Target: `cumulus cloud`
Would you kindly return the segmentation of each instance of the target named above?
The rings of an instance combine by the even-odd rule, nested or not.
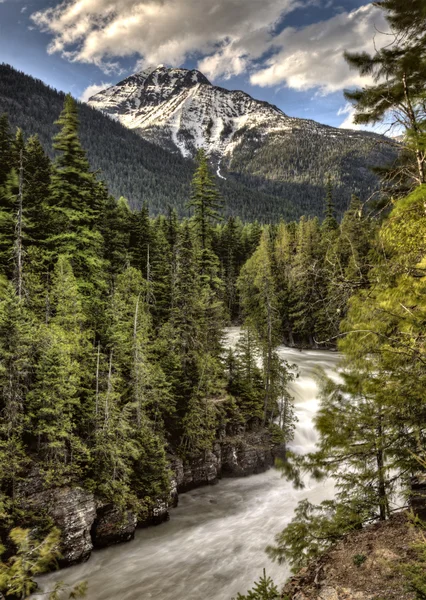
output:
[[[162,63],[178,66],[194,56],[201,56],[197,65],[210,79],[227,78],[249,72],[251,83],[262,87],[284,85],[299,90],[315,89],[325,94],[347,87],[368,83],[368,79],[360,77],[356,71],[351,71],[341,55],[346,47],[354,51],[372,51],[374,35],[376,47],[388,40],[376,32],[386,29],[383,12],[371,3],[350,12],[343,12],[325,21],[300,28],[282,27],[286,15],[297,7],[317,3],[319,0],[217,0],[213,3],[209,0],[63,0],[61,4],[33,13],[32,18],[37,27],[53,35],[48,50],[51,54],[57,52],[70,60],[96,64],[106,72],[119,71],[119,58],[138,56],[137,68]]]
[[[32,18],[39,28],[52,34],[53,38],[48,48],[49,53],[59,52],[70,60],[97,64],[107,70],[117,67],[116,58],[139,55],[145,65],[161,63],[179,65],[196,52],[205,55],[222,53],[222,63],[227,63],[232,47],[239,53],[230,68],[233,73],[247,66],[242,53],[251,59],[258,58],[266,49],[271,32],[282,17],[298,5],[312,0],[217,0],[213,3],[209,0],[66,0],[60,4],[34,13]],[[215,58],[210,59],[210,72],[215,70]]]
[[[101,91],[113,85],[113,83],[109,82],[108,83],[104,82],[103,82],[99,84],[93,84],[87,87],[81,94],[79,99],[83,102],[88,102],[89,98]]]
[[[377,32],[388,30],[382,11],[371,3],[348,13],[341,13],[327,20],[300,29],[286,28],[274,38],[274,46],[281,48],[268,60],[266,65],[251,76],[251,83],[264,87],[284,84],[296,90],[307,90],[315,87],[325,94],[337,91],[348,87],[369,84],[368,78],[361,78],[357,72],[350,70],[343,57],[344,50],[374,52],[374,44],[378,47],[388,42],[388,37]]]

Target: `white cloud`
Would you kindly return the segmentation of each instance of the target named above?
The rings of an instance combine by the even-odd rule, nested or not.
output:
[[[383,11],[370,4],[348,13],[341,13],[325,21],[316,23],[301,29],[287,28],[274,38],[273,44],[280,49],[268,60],[266,65],[251,76],[251,82],[262,87],[284,84],[296,90],[305,90],[317,88],[324,94],[334,92],[348,87],[369,84],[369,78],[361,78],[357,72],[350,70],[343,57],[344,50],[348,49],[353,52],[374,51],[374,35],[376,47],[388,42],[388,37],[378,34],[376,30],[387,31]]]
[[[87,87],[82,93],[79,98],[82,102],[86,102],[88,101],[90,97],[107,88],[114,84],[110,82],[109,83],[103,82],[100,84],[93,84]]]
[[[344,88],[369,83],[368,78],[361,78],[356,71],[351,71],[342,56],[344,50],[359,51],[374,51],[373,36],[377,47],[389,39],[376,32],[386,30],[383,12],[371,3],[350,12],[341,12],[330,19],[301,28],[288,27],[277,34],[277,24],[296,7],[318,4],[318,0],[203,0],[64,0],[59,5],[33,13],[32,19],[39,28],[52,34],[52,40],[48,48],[49,53],[58,52],[70,60],[96,64],[106,72],[119,71],[119,58],[138,56],[137,68],[160,63],[179,66],[189,58],[202,55],[197,66],[211,79],[249,73],[252,84],[262,86],[286,85],[297,90],[315,89],[319,94],[327,94]]]
[[[338,109],[337,116],[347,115],[343,121],[339,126],[340,128],[345,129],[353,129],[358,130],[366,128],[354,123],[353,118],[354,120],[355,111],[354,107],[349,103],[344,106]]]
[[[401,135],[403,132],[403,128],[396,123],[394,123],[390,120],[389,122],[385,121],[370,125],[360,125],[354,123],[355,109],[349,102],[338,109],[337,116],[347,115],[339,126],[341,129],[364,130],[393,137]]]
[[[210,59],[210,69],[222,72],[225,64],[232,62],[229,71],[233,73],[246,66],[244,54],[256,59],[267,49],[272,29],[282,17],[298,4],[305,4],[314,0],[217,0],[213,3],[209,0],[65,0],[56,6],[33,13],[32,18],[39,28],[52,34],[53,38],[48,48],[49,53],[58,52],[71,60],[97,64],[106,70],[116,67],[116,58],[137,55],[142,57],[144,65],[163,63],[181,65],[189,56],[200,53],[204,56],[214,53],[223,53],[220,69],[215,68],[215,58]],[[229,61],[231,49],[239,55]]]

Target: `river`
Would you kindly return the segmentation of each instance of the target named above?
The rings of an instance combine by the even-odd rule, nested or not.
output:
[[[304,490],[295,490],[276,470],[272,469],[265,473],[245,478],[221,480],[217,485],[201,488],[179,496],[179,507],[172,510],[170,521],[157,527],[137,531],[134,541],[94,552],[88,562],[43,577],[39,583],[43,591],[52,589],[54,583],[60,580],[70,584],[86,579],[89,586],[86,600],[229,600],[239,592],[244,593],[265,569],[278,585],[283,584],[289,573],[288,568],[271,562],[264,552],[265,548],[292,518],[294,509],[299,500],[308,497],[311,502],[318,503],[333,496],[333,484],[329,481],[319,483],[309,479]],[[299,366],[300,377],[290,385],[295,401],[298,423],[292,449],[301,452],[312,450],[315,444],[316,434],[311,421],[318,407],[316,383],[313,378],[314,367],[321,366],[331,375],[338,361],[338,354],[325,351],[300,351],[280,346],[279,353],[282,358]],[[228,343],[232,345],[238,334],[238,328],[230,328],[227,333]],[[40,594],[33,597],[40,600],[47,597]]]

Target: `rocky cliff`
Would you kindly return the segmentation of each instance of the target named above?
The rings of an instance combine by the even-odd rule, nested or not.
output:
[[[89,559],[92,548],[100,548],[117,543],[131,540],[134,536],[136,528],[159,524],[169,519],[169,509],[177,505],[179,494],[194,488],[215,483],[222,477],[241,477],[265,471],[274,464],[275,457],[279,455],[281,448],[273,444],[267,431],[262,430],[223,438],[215,443],[212,449],[201,456],[195,456],[185,461],[176,456],[170,456],[171,480],[171,491],[169,499],[159,499],[146,516],[141,520],[130,510],[123,510],[111,503],[105,502],[83,487],[44,488],[41,477],[34,473],[30,475],[20,490],[21,504],[26,511],[47,518],[62,531],[62,556],[59,566],[66,566]]]

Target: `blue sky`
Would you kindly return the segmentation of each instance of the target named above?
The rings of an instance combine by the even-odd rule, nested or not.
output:
[[[343,88],[368,83],[349,70],[342,58],[343,49],[372,51],[374,35],[376,45],[380,44],[377,31],[386,28],[381,12],[366,0],[67,0],[61,3],[56,0],[0,0],[0,60],[80,98],[89,89],[95,92],[101,84],[114,83],[142,67],[159,63],[201,69],[213,83],[232,89],[242,89],[258,99],[266,100],[278,106],[288,115],[309,118],[336,126],[351,126],[351,113],[343,98]]]

